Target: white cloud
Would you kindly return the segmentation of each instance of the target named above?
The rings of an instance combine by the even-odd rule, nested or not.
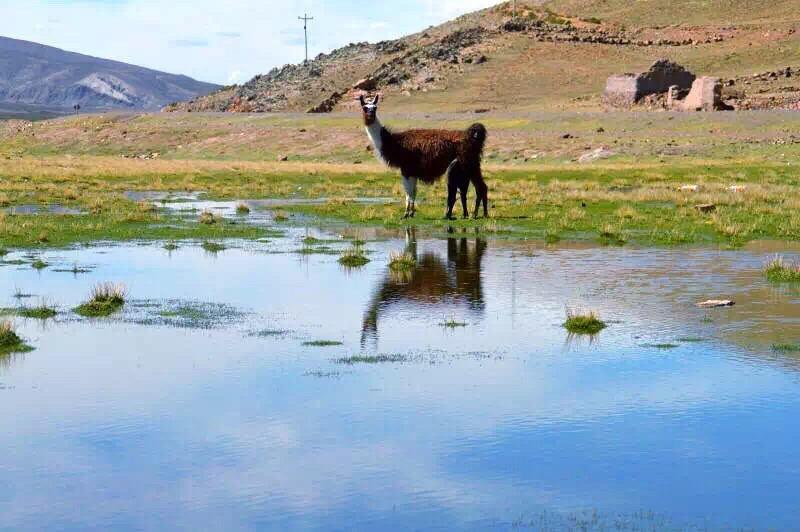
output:
[[[227,84],[229,85],[238,84],[242,79],[242,73],[240,70],[236,70],[232,72],[231,72],[227,79]]]

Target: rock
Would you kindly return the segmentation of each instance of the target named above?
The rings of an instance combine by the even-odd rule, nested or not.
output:
[[[601,147],[583,155],[579,157],[578,162],[581,163],[589,163],[598,160],[602,159],[606,159],[616,154],[616,153]]]
[[[708,111],[723,110],[729,108],[722,102],[722,83],[721,78],[705,76],[696,79],[693,83],[689,94],[686,98],[680,105],[683,110],[690,111]]]
[[[289,156],[287,155],[282,155],[278,157],[278,161],[281,162],[285,162],[289,160]]]
[[[689,89],[697,77],[677,63],[662,59],[653,63],[647,72],[636,74],[624,74],[612,76],[608,78],[604,95],[604,100],[613,105],[630,105],[636,103],[644,97],[653,94],[659,94],[667,92],[671,86],[676,86],[680,89]]]
[[[377,88],[377,84],[375,79],[369,77],[360,80],[353,85],[353,89],[357,90],[372,91]]]
[[[565,133],[560,136],[561,139],[572,139],[574,138],[573,135],[569,134],[570,133]]]
[[[697,303],[697,306],[701,308],[714,308],[731,307],[735,305],[735,302],[731,300],[708,300],[706,301]]]
[[[695,206],[695,208],[699,211],[703,213],[707,213],[714,212],[716,209],[716,205],[712,203],[708,203],[710,204],[700,204]]]
[[[700,189],[700,185],[684,185],[678,188],[678,190],[684,192],[696,192]]]

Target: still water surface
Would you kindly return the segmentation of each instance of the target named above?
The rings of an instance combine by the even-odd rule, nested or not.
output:
[[[800,292],[768,284],[758,271],[777,246],[764,244],[737,251],[698,249],[646,250],[543,245],[456,235],[452,240],[366,233],[372,262],[361,270],[344,270],[332,254],[295,254],[307,232],[295,229],[267,243],[230,242],[233,248],[211,255],[190,242],[169,253],[155,244],[112,245],[44,253],[45,271],[15,264],[0,267],[0,306],[13,307],[15,288],[59,304],[62,314],[46,322],[16,320],[35,352],[0,358],[0,528],[53,529],[487,529],[685,529],[796,528],[800,470],[800,358],[773,351],[772,344],[800,342]],[[97,281],[124,282],[132,300],[123,314],[104,320],[83,320],[69,312]],[[592,339],[569,336],[562,327],[566,305],[598,310],[611,327]],[[389,253],[407,250],[417,255],[419,266],[412,276],[392,275],[387,266]],[[709,312],[695,308],[695,302],[710,298],[734,298],[736,307]],[[386,356],[393,362],[343,364],[339,358]],[[303,345],[318,340],[342,342],[329,348]],[[82,275],[56,271],[74,266],[90,270]],[[467,325],[451,329],[440,324],[453,320]],[[347,242],[320,244],[343,251]],[[668,343],[678,346],[665,350],[647,346]]]

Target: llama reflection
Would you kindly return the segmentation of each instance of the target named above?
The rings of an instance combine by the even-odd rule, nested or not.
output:
[[[447,239],[447,256],[432,251],[418,252],[416,238],[412,229],[407,234],[407,243],[405,251],[413,256],[417,263],[416,268],[409,272],[393,272],[388,268],[385,276],[377,288],[365,313],[362,330],[362,347],[368,339],[378,340],[378,320],[392,308],[413,305],[437,306],[438,313],[446,313],[448,309],[465,304],[469,310],[477,314],[482,314],[485,306],[481,276],[481,264],[486,251],[486,241],[479,239],[471,240],[465,237]]]

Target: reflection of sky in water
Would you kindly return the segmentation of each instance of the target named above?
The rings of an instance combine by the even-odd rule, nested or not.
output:
[[[76,275],[12,266],[0,267],[0,305],[10,307],[15,286],[70,307],[81,301],[94,281],[124,281],[135,299],[180,299],[223,303],[250,312],[244,320],[208,330],[140,326],[123,319],[90,323],[63,316],[45,325],[20,321],[22,334],[38,349],[0,364],[0,528],[239,528],[322,529],[501,528],[547,521],[553,529],[575,524],[572,518],[597,511],[606,527],[628,519],[645,527],[793,526],[800,469],[793,418],[800,412],[796,363],[770,352],[771,343],[800,340],[796,292],[766,285],[758,271],[771,250],[724,252],[701,250],[553,249],[513,242],[462,240],[423,241],[409,248],[420,257],[421,269],[409,282],[400,282],[386,271],[387,253],[406,249],[402,239],[368,244],[373,262],[357,272],[343,272],[333,256],[272,253],[300,248],[300,233],[287,240],[229,250],[214,256],[188,245],[170,254],[156,246],[116,246],[44,253],[52,266],[92,265],[91,273]],[[568,339],[561,327],[565,303],[599,309],[613,324],[594,342]],[[331,359],[357,354],[408,354],[407,363],[344,366]],[[735,308],[712,312],[695,309],[695,301],[711,297],[732,297]],[[707,338],[666,351],[640,347],[690,336]],[[344,346],[320,349],[301,346],[305,340],[340,340]],[[260,338],[247,334],[260,329],[290,330],[285,336]],[[467,328],[446,331],[439,323],[452,319],[469,323]]]

